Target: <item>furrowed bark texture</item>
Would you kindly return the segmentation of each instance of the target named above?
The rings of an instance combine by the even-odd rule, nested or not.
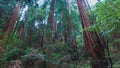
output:
[[[14,27],[16,22],[19,15],[19,14],[21,7],[21,0],[18,4],[18,6],[17,6],[15,11],[14,11],[12,16],[11,17],[10,21],[8,22],[10,23],[6,31],[6,34],[9,34],[11,30],[13,30]]]
[[[86,31],[83,32],[84,36],[84,38],[85,46],[93,60],[92,62],[91,60],[92,68],[108,68],[108,61],[106,59],[104,50],[102,45],[101,44],[101,40],[99,40],[98,35],[97,36],[96,32],[86,30]],[[89,18],[89,17],[86,12],[87,11],[86,8],[84,0],[76,0],[78,7],[80,15],[81,20],[82,22],[82,26],[84,30],[85,28],[91,26],[92,24],[92,23]]]

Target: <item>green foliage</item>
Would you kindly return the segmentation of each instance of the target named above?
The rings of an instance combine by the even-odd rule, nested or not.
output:
[[[113,41],[112,44],[113,45],[117,44],[115,43],[120,43],[120,39],[117,39]]]
[[[3,58],[1,59],[0,60],[0,67],[3,68],[8,68],[9,63],[14,60],[19,59],[20,59],[21,55],[25,54],[24,53],[22,49],[18,48],[15,48],[10,51],[8,52],[5,51],[3,54]]]
[[[56,0],[55,11],[54,16],[54,20],[57,25],[57,30],[55,31],[49,30],[50,23],[48,23],[48,18],[50,11],[51,7],[50,6],[53,0],[45,0],[43,5],[39,6],[37,5],[37,1],[39,0],[24,0],[23,3],[22,10],[26,4],[28,7],[28,11],[24,12],[29,14],[28,15],[26,19],[27,20],[18,21],[17,26],[15,30],[15,33],[12,34],[16,36],[7,36],[3,38],[5,39],[0,40],[0,46],[4,46],[5,47],[4,56],[2,59],[3,63],[1,61],[0,64],[3,64],[3,67],[8,65],[10,61],[14,60],[19,59],[23,61],[23,63],[32,62],[34,63],[35,62],[39,60],[55,63],[61,58],[67,55],[73,55],[72,51],[71,42],[71,37],[70,35],[72,34],[70,30],[70,21],[69,17],[71,16],[72,17],[72,23],[74,27],[74,33],[77,45],[77,49],[80,54],[81,58],[75,61],[76,62],[72,61],[71,63],[64,63],[62,64],[63,68],[90,68],[89,56],[83,56],[83,54],[88,54],[82,49],[84,49],[84,45],[83,32],[85,30],[95,31],[102,32],[104,36],[105,35],[116,33],[120,32],[120,23],[120,15],[119,11],[120,11],[119,7],[120,5],[120,1],[118,0],[110,1],[106,0],[100,3],[96,4],[96,7],[92,10],[96,17],[96,21],[93,26],[91,26],[83,30],[81,26],[81,21],[80,21],[78,9],[75,3],[77,2],[74,0],[71,2],[70,3],[71,11],[71,15],[70,15],[68,11],[68,8],[66,0]],[[1,19],[0,17],[0,34],[2,30],[6,21],[6,19],[8,20],[13,11],[10,10],[14,8],[15,8],[18,0],[13,0],[9,1],[7,5],[5,4],[7,1],[8,0],[1,1],[3,0],[0,0],[0,5],[4,10],[5,11],[2,17]],[[59,35],[62,34],[63,38],[65,34],[64,31],[65,27],[68,32],[67,33],[69,38],[68,43],[59,41]],[[58,36],[52,44],[49,44],[48,37],[49,39],[50,34],[54,34],[55,32]],[[23,30],[25,37],[21,38],[21,36],[18,36],[20,32],[21,28],[23,28],[24,26],[24,30]],[[116,40],[110,45],[115,45],[115,44],[120,42],[120,40]],[[119,62],[120,61],[115,61],[117,62],[113,65],[117,67]],[[30,34],[30,44],[26,44],[28,43],[28,37]],[[37,47],[36,45],[37,43],[39,48],[35,49],[33,49]],[[46,53],[47,54],[43,54],[43,49]],[[21,15],[22,17],[22,13],[20,13]],[[115,55],[118,56],[120,55]],[[42,38],[43,36],[43,40]]]
[[[106,0],[102,1],[101,3],[97,3],[95,8],[94,11],[96,18],[96,23],[94,24],[94,28],[98,31],[103,32],[107,32],[107,34],[120,32],[120,29],[119,31],[120,28],[119,29],[120,24],[120,12],[119,14],[120,8],[119,9],[120,4],[120,1],[118,0],[111,1],[111,0],[110,1]]]
[[[119,28],[120,24],[120,15],[119,11],[120,13],[120,7],[119,9],[120,4],[120,0],[104,0],[104,1],[97,3],[94,9],[92,9],[93,14],[94,13],[93,17],[94,16],[96,17],[95,21],[96,20],[96,22],[94,22],[93,26],[89,26],[91,27],[87,28],[93,31],[101,32],[102,34],[103,35],[108,38],[106,38],[108,41],[109,47],[111,55],[111,56],[108,57],[112,57],[113,65],[113,67],[117,68],[120,67],[119,65],[120,61],[119,58],[119,54],[118,54],[119,52],[117,48],[119,45],[120,41],[119,37],[117,40],[117,38],[113,38],[113,36],[119,34],[120,32],[120,26]]]
[[[14,48],[14,49],[8,52],[5,52],[4,55],[3,61],[6,61],[4,62],[15,60],[20,58],[23,53],[24,53],[22,49],[18,48]]]
[[[5,22],[6,22],[4,17],[0,18],[0,34],[2,34],[2,30]]]
[[[25,52],[24,55],[21,56],[21,59],[24,65],[29,64],[33,64],[37,62],[38,65],[40,63],[38,62],[48,61],[46,57],[46,55],[45,55],[40,52],[39,51],[39,50],[27,47],[28,48],[23,51]]]
[[[45,11],[47,10],[38,8],[31,7],[33,8],[29,8],[29,12],[28,15],[29,13],[28,17],[28,21],[27,19],[28,23],[34,22],[32,21],[37,20],[42,21],[45,17]]]
[[[9,38],[7,43],[6,50],[9,51],[15,48],[20,48],[22,45],[21,41],[16,37],[14,35],[13,37],[9,37],[11,38],[7,37]]]

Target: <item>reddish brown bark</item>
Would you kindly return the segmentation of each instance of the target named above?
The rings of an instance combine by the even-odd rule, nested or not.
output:
[[[51,6],[50,9],[50,13],[48,19],[48,23],[50,23],[52,31],[53,30],[55,30],[54,17],[54,12],[56,0],[52,0]]]
[[[70,26],[69,24],[70,28],[72,41],[71,42],[71,46],[73,50],[73,52],[76,52],[77,51],[76,40],[74,36],[74,29],[72,21],[71,9],[70,5],[69,0],[67,0],[68,6],[69,16],[69,20]]]
[[[25,36],[25,23],[24,23],[22,27],[20,29],[19,33],[19,37],[23,39]],[[28,19],[28,9],[25,14],[25,21],[26,23]]]
[[[55,22],[54,17],[54,12],[55,8],[56,0],[52,0],[52,2],[50,8],[50,13],[48,19],[49,28],[47,29],[51,31],[50,35],[48,39],[51,44],[55,36],[52,32],[56,31],[55,30],[55,24],[54,20]]]
[[[39,42],[38,47],[42,49],[43,54],[46,54],[45,48],[46,50],[46,48],[44,44],[44,38],[45,40],[44,33],[44,29],[45,27],[44,26],[46,25],[42,24],[41,25],[39,29],[38,36],[38,44]]]
[[[91,63],[92,64],[92,68],[107,68],[108,64],[106,59],[105,56],[104,49],[103,49],[101,44],[100,43],[101,41],[97,39],[99,39],[96,33],[96,32],[86,30],[86,31],[83,32],[84,36],[84,38],[85,46],[93,60]],[[84,0],[76,0],[78,7],[81,19],[82,23],[82,25],[83,29],[90,26],[91,25],[92,25],[88,15],[86,13],[86,9],[85,5]]]
[[[66,21],[64,25],[64,27],[65,25],[64,30],[64,42],[68,42],[68,33],[67,26],[65,26],[66,25]]]
[[[60,42],[62,42],[64,40],[63,35],[63,33],[61,29],[60,34]],[[62,23],[60,21],[60,27],[62,28]]]
[[[3,38],[3,34],[1,35],[0,36],[0,40],[4,39]]]
[[[33,31],[32,26],[33,28],[33,24],[30,24],[30,29],[28,31],[27,40],[27,44],[30,45],[32,33]]]
[[[18,6],[17,6],[15,11],[14,11],[12,16],[11,17],[10,21],[8,22],[10,23],[5,33],[8,34],[9,34],[9,33],[14,27],[18,17],[20,11],[21,5],[21,0],[18,4]]]
[[[69,37],[69,30],[68,19],[69,19],[68,16],[64,15],[68,13],[61,12],[63,13],[62,16],[63,22],[64,26],[63,24],[64,30],[63,34],[64,32],[63,36],[64,34],[64,42],[67,43],[68,43]],[[67,10],[66,9],[66,11],[67,11]]]
[[[19,35],[21,38],[24,34],[24,26],[20,29]]]

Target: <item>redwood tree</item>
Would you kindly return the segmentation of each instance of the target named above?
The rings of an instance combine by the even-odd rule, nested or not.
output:
[[[51,44],[53,40],[55,36],[55,34],[53,33],[51,33],[55,31],[55,25],[54,14],[55,8],[56,0],[52,0],[50,7],[50,12],[48,18],[48,26],[49,24],[48,29],[50,31],[50,35],[48,39],[48,40]]]
[[[71,34],[70,32],[71,39],[70,43],[71,41],[71,46],[73,50],[73,52],[76,52],[77,51],[76,47],[77,49],[76,40],[74,34],[74,28],[73,24],[72,19],[71,9],[69,0],[67,0],[68,6],[69,18],[69,23]]]
[[[11,30],[13,30],[14,27],[16,22],[17,22],[17,18],[18,18],[21,7],[21,1],[19,1],[18,5],[13,13],[13,15],[12,15],[10,20],[9,23],[10,23],[6,31],[4,32],[7,34],[9,34]]]
[[[86,49],[89,53],[92,59],[91,64],[92,64],[92,68],[108,68],[108,62],[105,56],[105,52],[104,51],[103,46],[100,42],[102,41],[100,40],[99,39],[97,34],[95,34],[97,33],[92,31],[86,30],[83,32],[84,36],[84,40]],[[92,25],[92,24],[90,20],[88,15],[87,14],[86,8],[84,0],[76,0],[78,7],[80,15],[81,21],[82,21],[82,25],[83,29],[84,29]]]

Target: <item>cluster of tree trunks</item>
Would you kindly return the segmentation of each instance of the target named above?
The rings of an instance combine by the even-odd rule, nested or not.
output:
[[[20,28],[19,35],[20,40],[21,39],[25,39],[25,30],[26,32],[25,28],[26,30],[25,24],[27,23],[23,23],[22,27]],[[27,22],[28,18],[28,8],[27,11],[25,13],[25,22]]]
[[[19,1],[18,4],[13,13],[9,18],[9,20],[8,18],[6,23],[5,21],[2,32],[6,34],[2,35],[4,34],[0,35],[0,40],[4,39],[4,37],[8,36],[10,32],[14,29],[18,18],[20,12],[21,6],[22,1]],[[1,45],[2,50],[1,50],[0,54],[2,54],[6,47],[7,41],[9,40],[4,40],[2,44],[1,43],[2,47]],[[9,2],[9,1],[8,0],[8,2]],[[2,10],[2,9],[1,8],[1,10]]]
[[[95,32],[86,30],[86,31],[83,32],[84,36],[84,40],[86,49],[89,53],[93,60],[92,62],[91,60],[92,68],[108,68],[108,61],[105,56],[104,47],[106,47],[107,44],[106,43],[104,39],[105,38],[103,38]],[[66,1],[68,5],[67,4],[69,15],[69,16],[62,17],[64,21],[63,21],[65,26],[64,29],[64,41],[66,42],[70,42],[70,44],[72,48],[73,52],[77,52],[76,39],[75,41],[74,30],[72,19],[71,9],[70,5],[69,0]],[[51,32],[48,38],[47,38],[49,43],[53,43],[54,38],[55,40],[56,33],[55,33],[57,30],[57,23],[56,23],[54,18],[55,8],[56,0],[52,0],[52,2],[50,6],[50,13],[48,17],[48,23],[50,26],[48,28]],[[88,15],[87,14],[87,10],[86,6],[87,7],[85,3],[85,0],[76,0],[78,7],[82,24],[83,29],[84,29],[92,25],[92,22],[90,20]],[[17,23],[17,18],[18,18],[21,7],[21,0],[18,4],[18,5],[10,18],[10,19],[7,24],[6,30],[2,30],[5,31],[6,35],[8,35],[15,27],[16,21]],[[41,47],[44,55],[45,53],[46,55],[46,52],[43,45],[44,45],[44,41],[45,37],[44,38],[44,33],[40,30],[38,33],[39,38],[37,43],[36,44],[37,47],[35,48],[39,48],[40,45]],[[34,23],[32,24],[30,24],[30,29],[28,30],[27,41],[28,45],[30,44],[31,40],[31,35],[33,31],[33,29],[32,28]],[[25,25],[23,25],[19,32],[20,37],[25,36]],[[62,42],[62,37],[63,33],[61,30],[60,34],[61,36],[61,40]],[[72,60],[68,58],[70,56],[68,56],[63,58],[67,58],[69,59],[67,60]],[[62,23],[60,21],[60,26],[63,27]],[[27,14],[25,20],[27,20],[28,15]],[[0,12],[2,12],[2,10],[0,7]],[[45,62],[43,62],[44,67],[45,66]],[[43,25],[45,24],[41,25],[41,26],[45,26]],[[65,20],[68,19],[69,21]],[[43,29],[43,27],[40,28]],[[116,38],[115,35],[114,38]],[[71,41],[68,40],[71,39]],[[1,35],[0,38],[1,40]],[[97,0],[99,1],[101,0]],[[1,13],[0,15],[1,17]],[[63,63],[63,60],[62,61]]]
[[[89,53],[92,58],[91,65],[92,63],[92,68],[108,68],[108,60],[106,59],[104,49],[102,44],[101,43],[102,40],[99,40],[99,37],[97,33],[95,32],[86,30],[86,31],[83,32],[84,36],[84,39],[86,50],[88,50]],[[80,15],[81,21],[82,21],[82,25],[83,29],[84,29],[92,25],[92,22],[90,20],[88,15],[87,14],[87,9],[86,11],[87,8],[84,1],[86,0],[76,0],[78,7]]]
[[[18,1],[18,4],[13,7],[15,7],[15,9],[12,8],[11,10],[13,10],[12,14],[8,18],[6,18],[6,21],[4,24],[2,31],[3,33],[5,33],[6,36],[7,35],[14,29],[15,29],[15,27],[17,23],[17,20],[20,12],[21,6],[22,5],[22,0]],[[4,12],[2,12],[3,10],[1,9],[0,10],[2,10],[1,12],[3,14]],[[9,1],[6,1],[7,4]],[[16,7],[15,6],[16,6]]]
[[[18,4],[18,5],[13,13],[13,14],[10,19],[8,28],[7,29],[5,32],[7,34],[9,34],[12,29],[13,31],[14,26],[15,28],[15,23],[16,23],[20,12],[21,6],[21,0]]]

